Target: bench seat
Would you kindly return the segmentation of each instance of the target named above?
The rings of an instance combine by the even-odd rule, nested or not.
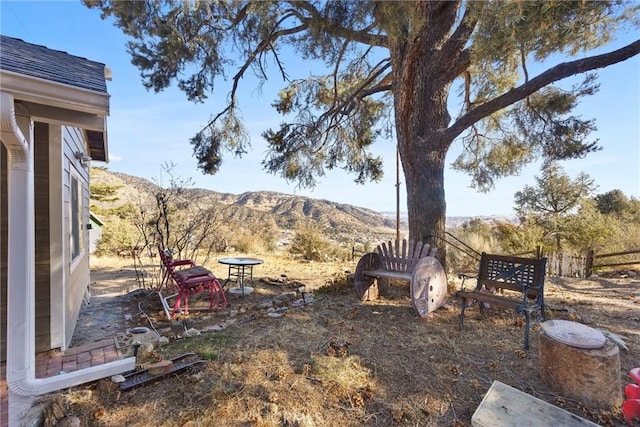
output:
[[[440,263],[435,257],[437,249],[421,242],[398,240],[379,244],[375,252],[367,253],[359,259],[354,276],[354,288],[359,299],[363,301],[376,299],[381,290],[385,289],[387,279],[409,282],[411,301],[419,316],[424,318],[431,312],[444,304],[447,294],[447,284],[446,275]]]
[[[365,271],[362,273],[366,276],[378,278],[385,278],[398,280],[402,280],[410,282],[412,278],[412,272],[401,272],[384,270],[380,269],[375,269],[377,270]]]
[[[461,298],[473,299],[480,302],[497,305],[517,311],[526,307],[530,310],[536,311],[540,308],[539,305],[534,303],[530,304],[524,304],[522,298],[519,299],[506,296],[502,296],[482,291],[483,292],[465,291],[460,291],[456,294]]]

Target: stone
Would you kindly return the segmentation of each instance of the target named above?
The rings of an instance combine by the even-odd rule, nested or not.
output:
[[[198,329],[192,328],[185,332],[185,336],[188,337],[193,337],[201,335],[201,333]]]
[[[273,318],[279,318],[283,316],[284,314],[284,312],[281,312],[273,311],[268,313],[267,312],[267,316]]]
[[[114,375],[111,377],[111,381],[115,383],[120,383],[125,382],[125,377],[122,375]]]
[[[154,375],[161,375],[167,373],[171,371],[173,367],[173,362],[169,360],[164,360],[159,362],[158,362],[150,366],[149,366],[148,370],[149,374]]]

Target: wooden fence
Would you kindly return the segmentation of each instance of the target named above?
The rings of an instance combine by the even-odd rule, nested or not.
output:
[[[547,275],[551,276],[570,277],[577,277],[581,278],[586,277],[587,272],[586,268],[587,262],[586,256],[578,256],[563,252],[554,252],[543,255],[547,257]]]
[[[581,278],[590,277],[594,271],[600,268],[605,267],[625,266],[640,265],[640,250],[635,250],[604,254],[596,254],[592,249],[588,250],[584,256],[577,255],[561,252],[554,252],[542,254],[539,249],[518,255],[530,255],[538,257],[543,256],[547,257],[547,275],[565,277],[576,277]],[[607,259],[611,260],[611,262],[605,261]]]
[[[585,271],[588,278],[593,272],[595,270],[602,267],[625,266],[636,265],[640,265],[640,249],[634,250],[605,254],[597,254],[592,250],[587,250]],[[606,259],[610,259],[613,258],[612,262],[602,260]]]
[[[604,267],[610,267],[640,265],[640,250],[635,250],[603,254],[596,254],[593,250],[589,249],[583,257],[561,252],[555,252],[544,254],[547,258],[547,275],[566,277],[589,277],[598,269]]]

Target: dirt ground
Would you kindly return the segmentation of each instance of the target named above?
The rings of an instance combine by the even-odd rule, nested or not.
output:
[[[139,361],[141,366],[193,350],[207,361],[199,368],[124,392],[93,383],[52,396],[53,403],[64,410],[49,411],[48,424],[61,420],[61,415],[78,418],[82,426],[357,426],[362,425],[465,426],[495,379],[601,425],[625,426],[619,407],[596,409],[554,393],[540,377],[537,335],[541,325],[533,325],[531,349],[523,352],[523,321],[512,312],[493,307],[483,320],[476,308],[468,311],[463,332],[458,327],[459,302],[450,296],[449,307],[437,310],[428,322],[420,319],[412,307],[407,284],[394,284],[381,299],[363,303],[357,300],[344,271],[355,269],[355,263],[304,263],[285,257],[255,255],[266,261],[254,270],[255,292],[247,296],[229,295],[230,307],[212,312],[194,310],[169,322],[155,293],[150,288],[155,285],[153,268],[145,268],[143,287],[137,279],[141,273],[129,260],[99,259],[92,260],[92,302],[83,309],[72,346],[111,336],[125,335],[133,326],[148,326],[170,340]],[[619,335],[627,349],[620,349],[622,387],[628,382],[627,371],[640,365],[640,276],[634,272],[590,279],[547,278],[545,292],[548,319],[572,320]],[[209,266],[221,279],[227,276],[226,267],[212,262]],[[206,302],[195,297],[189,305],[202,309]],[[451,290],[459,286],[451,276]]]

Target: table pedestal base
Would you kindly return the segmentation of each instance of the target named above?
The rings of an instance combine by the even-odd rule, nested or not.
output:
[[[240,296],[248,295],[254,292],[254,288],[250,286],[244,286],[244,292],[242,288],[238,287],[231,288],[227,291],[231,294],[236,295],[242,295]]]

